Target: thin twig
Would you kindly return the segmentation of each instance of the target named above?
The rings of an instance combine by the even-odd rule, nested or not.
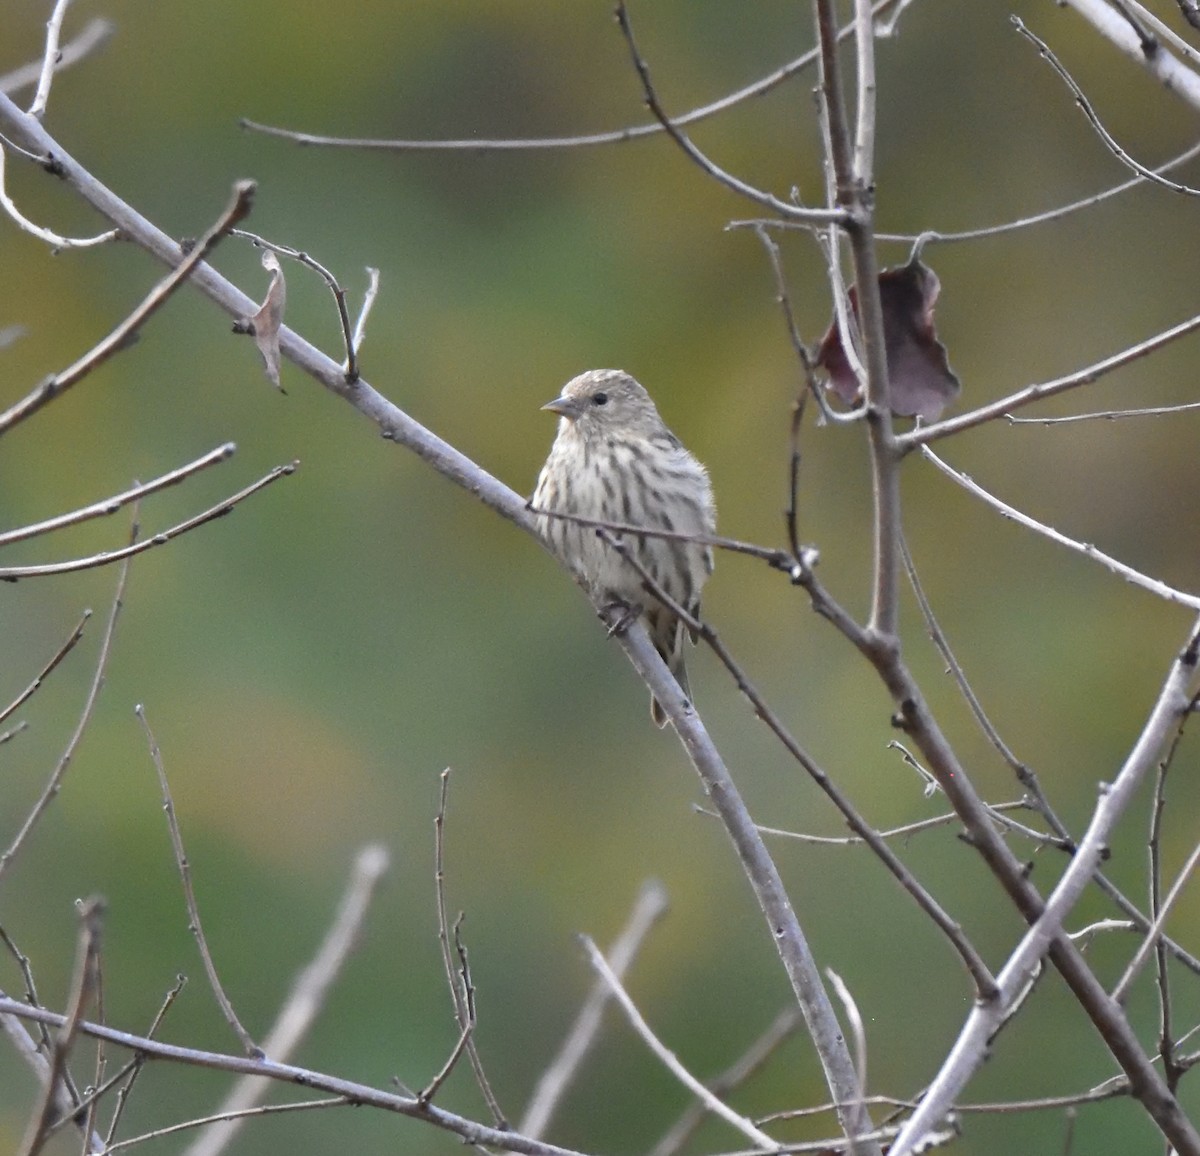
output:
[[[214,223],[168,275],[161,280],[132,312],[101,341],[66,369],[46,378],[25,397],[0,415],[0,436],[70,388],[115,354],[125,348],[144,323],[165,304],[182,283],[195,271],[229,230],[250,212],[256,187],[252,181],[235,182],[232,199]],[[3,149],[0,147],[0,183],[3,179]],[[51,242],[57,245],[67,244],[59,239]]]
[[[357,1105],[374,1107],[423,1121],[459,1136],[467,1143],[487,1145],[530,1156],[583,1156],[576,1151],[526,1137],[517,1132],[490,1127],[429,1104],[421,1105],[412,1095],[400,1095],[318,1071],[272,1061],[179,1046],[87,1021],[79,1021],[78,1031],[92,1038],[103,1039],[120,1047],[143,1053],[149,1058],[238,1074],[264,1076],[285,1085],[321,1091],[340,1096]],[[57,1027],[66,1022],[67,1016],[46,1009],[32,1007],[20,1001],[0,996],[0,1017],[11,1015]]]
[[[476,1082],[497,1127],[508,1128],[508,1122],[492,1089],[474,1043],[475,1013],[473,994],[464,953],[457,937],[458,922],[454,929],[460,956],[459,968],[455,964],[450,936],[450,928],[445,890],[444,845],[450,769],[445,767],[440,776],[439,801],[435,819],[435,883],[440,947],[442,952],[444,970],[451,993],[459,1036],[447,1062],[418,1096],[419,1102],[428,1103],[450,1073],[464,1049],[469,1058]]]
[[[383,151],[462,151],[469,152],[554,150],[622,143],[659,134],[665,130],[660,123],[631,126],[611,131],[565,136],[516,139],[449,139],[415,140],[335,137],[286,129],[241,118],[238,123],[244,129],[291,141],[299,145]],[[743,102],[762,96],[811,66],[817,59],[817,50],[810,50],[763,77],[717,100],[677,116],[672,123],[679,127],[692,124],[719,114]],[[912,0],[877,0],[871,10],[877,19],[893,10],[904,7]],[[838,41],[848,39],[854,32],[854,24],[850,23],[839,30]]]
[[[359,376],[357,361],[365,336],[366,324],[376,299],[380,283],[380,270],[369,265],[366,269],[368,276],[368,284],[351,339],[345,364],[345,369],[348,380],[357,380]]]
[[[324,1004],[330,987],[341,971],[358,941],[364,921],[378,885],[388,868],[390,855],[381,844],[369,844],[358,851],[349,880],[324,939],[310,963],[299,974],[274,1024],[262,1042],[262,1051],[278,1061],[288,1060],[308,1032]],[[244,1119],[269,1091],[270,1081],[261,1077],[244,1077],[232,1087],[212,1118],[218,1121],[186,1150],[185,1156],[216,1156],[234,1139]]]
[[[353,1101],[343,1095],[330,1098],[271,1105],[258,1105],[243,1109],[225,1110],[209,1115],[163,1127],[110,1145],[103,1156],[152,1140],[189,1130],[216,1125],[239,1127],[248,1118],[352,1105]],[[213,1131],[221,1131],[220,1126]]]
[[[958,243],[992,238],[1057,221],[1115,198],[1145,183],[1145,179],[1139,175],[1120,183],[1069,203],[1023,217],[989,226],[953,231],[931,229],[916,233],[877,232],[875,238],[877,242],[899,244],[910,247],[919,240],[928,245]],[[776,219],[750,220],[732,220],[726,227],[730,229],[776,229],[783,230],[806,229],[806,226]],[[1187,163],[1200,154],[1200,144],[1196,144],[1151,169],[1156,175],[1168,172]]]
[[[580,941],[594,970],[606,984],[637,1034],[665,1067],[706,1106],[711,1113],[720,1117],[765,1151],[772,1152],[780,1147],[775,1140],[755,1126],[752,1122],[732,1109],[687,1071],[675,1054],[659,1041],[634,1004],[618,978],[591,939],[580,935]]]
[[[667,115],[658,99],[647,65],[634,40],[624,0],[619,0],[615,13],[617,22],[626,41],[633,65],[642,84],[646,106],[669,136],[694,163],[716,181],[737,194],[775,212],[785,219],[813,225],[845,224],[846,214],[841,208],[823,209],[807,208],[778,198],[743,181],[708,158]]]
[[[87,238],[67,238],[34,223],[22,214],[7,191],[6,178],[6,150],[2,141],[0,144],[0,206],[20,229],[58,249],[86,248],[112,242],[120,236],[120,230],[115,228]],[[4,428],[0,426],[0,433]]]
[[[613,534],[629,534],[636,537],[667,541],[680,541],[748,555],[767,562],[777,569],[789,571],[794,562],[793,557],[785,551],[735,539],[717,536],[665,530],[660,527],[645,526],[590,518],[563,511],[542,509],[533,505],[531,500],[527,508],[534,514],[545,517],[556,518],[589,528]]]
[[[867,841],[858,835],[840,836],[821,836],[758,824],[758,830],[767,835],[780,837],[820,846],[868,846]],[[953,811],[876,832],[881,839],[906,839],[916,834],[960,821],[960,817]],[[1030,804],[1023,799],[1009,802],[988,805],[999,821],[1001,812],[1013,809],[1030,809]],[[697,805],[694,809],[699,814],[716,817],[716,813]]]
[[[930,636],[945,660],[985,735],[1012,769],[1028,793],[1025,805],[1043,818],[1052,831],[1049,836],[1023,829],[1023,833],[1048,843],[1070,855],[1075,852],[1076,842],[1050,804],[1033,769],[1017,757],[990,721],[968,683],[932,610],[916,572],[906,542],[902,541],[903,554],[907,572]],[[1137,928],[1147,932],[1151,921],[1103,873],[1097,872],[1095,879],[1096,886],[1122,909]],[[1164,948],[1195,973],[1200,974],[1200,961],[1171,939],[1164,937],[1161,941]],[[1012,821],[997,814],[998,820],[1008,823]]]
[[[74,38],[59,50],[55,73],[61,72],[77,63],[106,41],[115,30],[115,24],[107,19],[94,16]],[[41,74],[42,62],[28,63],[0,76],[0,92],[11,94],[29,86],[37,84]]]
[[[611,997],[607,984],[597,980],[559,1050],[539,1079],[518,1128],[523,1134],[536,1138],[543,1136],[566,1091],[575,1078],[585,1057],[597,1038],[604,1011]],[[658,880],[649,880],[642,885],[625,925],[610,947],[608,954],[610,965],[617,976],[623,978],[649,932],[668,910],[667,892]]]
[[[138,1050],[131,1061],[132,1067],[127,1080],[118,1090],[117,1101],[107,1128],[105,1140],[105,1149],[112,1144],[130,1096],[146,1061],[146,1054]],[[146,1034],[148,1038],[154,1038],[155,1034],[187,982],[187,977],[181,974],[176,976],[176,983],[167,993],[154,1017]]]
[[[40,577],[89,569],[128,559],[138,554],[161,545],[229,513],[241,502],[280,478],[292,475],[300,463],[294,462],[275,468],[258,480],[205,511],[152,536],[120,549],[57,563],[0,568],[0,580],[11,581],[29,577]]]
[[[137,485],[121,493],[67,513],[43,521],[0,533],[0,547],[48,533],[92,519],[113,514],[132,502],[181,482],[212,465],[228,460],[236,450],[234,443],[228,442],[193,461],[144,484]]]
[[[20,1156],[34,1156],[41,1148],[48,1130],[56,1116],[57,1090],[66,1070],[66,1062],[78,1034],[84,1011],[95,990],[96,962],[99,944],[103,903],[95,898],[81,904],[81,925],[76,963],[66,1013],[59,1024],[49,1065],[49,1072],[20,1151]]]
[[[22,826],[8,847],[0,856],[0,880],[11,864],[48,806],[60,791],[63,779],[90,720],[106,674],[116,623],[123,605],[124,592],[129,570],[128,558],[120,569],[113,601],[100,645],[96,668],[80,717],[64,751],[49,778],[39,798],[27,816]],[[136,506],[131,539],[137,539]]]
[[[1105,420],[1110,421],[1138,417],[1172,415],[1183,412],[1200,409],[1200,401],[1175,405],[1095,412],[1048,418],[1019,418],[1008,415],[1004,415],[1010,425],[1024,424],[1048,426],[1068,424],[1096,420]]]
[[[783,1043],[794,1035],[803,1022],[796,1006],[788,1006],[781,1010],[769,1026],[730,1067],[706,1084],[715,1095],[722,1098],[742,1085],[763,1066]],[[692,1101],[676,1122],[651,1150],[648,1156],[675,1156],[708,1115],[706,1106],[700,1101]]]
[[[247,1056],[260,1059],[265,1055],[240,1022],[223,988],[203,929],[191,879],[191,872],[173,802],[160,749],[148,722],[143,705],[139,703],[135,708],[135,713],[143,729],[158,778],[172,847],[182,882],[190,929],[196,942],[212,991],[227,1022],[238,1038]]]
[[[1011,412],[1032,403],[1084,385],[1092,384],[1104,375],[1133,362],[1200,328],[1200,314],[1072,374],[1031,386],[969,412],[925,426],[920,426],[897,436],[897,447],[904,453],[940,438],[1001,418],[1012,421]]]
[[[358,379],[357,348],[359,341],[352,332],[346,301],[346,292],[332,272],[305,251],[268,241],[259,235],[240,229],[233,229],[231,235],[248,240],[256,247],[293,259],[318,273],[325,282],[334,297],[344,347],[346,351],[345,370],[347,382],[353,382]],[[374,277],[374,286],[377,287],[378,270]],[[374,292],[370,290],[370,295],[373,301]],[[364,303],[364,310],[370,307]],[[360,316],[360,324],[365,319]]]
[[[62,25],[70,0],[57,0],[48,23],[43,60],[34,97],[29,109],[29,114],[39,120],[43,118],[47,105],[54,74],[59,62],[59,43]]]
[[[826,968],[826,974],[835,993],[841,1001],[846,1018],[849,1023],[851,1036],[854,1042],[854,1052],[858,1082],[865,1098],[868,1085],[868,1055],[865,1026],[861,1013],[848,986],[837,972],[830,968]]]
[[[1200,196],[1200,190],[1172,181],[1138,162],[1124,150],[1103,125],[1080,86],[1046,43],[1030,30],[1019,17],[1014,15],[1009,17],[1017,31],[1034,45],[1071,91],[1078,106],[1091,126],[1111,153],[1123,164],[1144,179],[1174,192],[1191,196]]]
[[[1150,953],[1158,943],[1164,923],[1192,872],[1200,860],[1200,844],[1196,844],[1155,916],[1152,924],[1142,943],[1112,992],[1113,1001],[1123,1004],[1127,998],[1130,986],[1149,957]]]
[[[83,614],[74,631],[59,648],[40,672],[9,706],[0,711],[0,724],[9,717],[40,688],[44,681],[81,639],[92,613],[89,608]]]
[[[921,446],[922,454],[945,474],[969,492],[997,510],[1005,517],[1097,562],[1129,583],[1152,592],[1164,600],[1196,610],[1200,610],[1200,596],[1178,590],[1137,571],[1090,544],[1073,539],[1009,505],[982,488],[971,478],[952,467],[926,446]]]

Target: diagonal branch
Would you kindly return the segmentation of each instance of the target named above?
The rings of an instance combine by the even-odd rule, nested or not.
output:
[[[1098,868],[1114,827],[1183,713],[1191,707],[1190,685],[1194,682],[1200,651],[1200,620],[1177,656],[1144,728],[1113,782],[1102,786],[1100,799],[1088,828],[1069,865],[998,976],[1002,998],[989,1005],[974,1008],[938,1076],[891,1149],[890,1156],[909,1156],[919,1150],[924,1134],[938,1125],[964,1086],[986,1059],[992,1038],[1005,1021],[1014,1001],[1019,999],[1047,953],[1056,953],[1059,967],[1064,954],[1063,923]],[[1134,1091],[1179,1153],[1200,1153],[1200,1137],[1153,1067],[1146,1063],[1136,1075],[1128,1070]],[[1116,1001],[1106,996],[1104,1006],[1114,1022],[1120,1013]],[[1072,975],[1065,971],[1063,976],[1072,982]]]
[[[126,346],[145,322],[166,303],[170,297],[204,260],[221,239],[250,212],[256,187],[252,181],[240,181],[235,184],[232,199],[217,220],[185,255],[180,249],[178,264],[110,334],[65,370],[49,376],[24,398],[0,415],[0,436],[57,397]],[[0,93],[0,111],[10,101]]]

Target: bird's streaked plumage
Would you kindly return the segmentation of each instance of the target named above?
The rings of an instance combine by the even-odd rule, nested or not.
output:
[[[715,531],[715,504],[706,470],[667,428],[646,390],[625,371],[589,370],[568,382],[559,397],[543,408],[560,415],[557,434],[531,500],[534,510],[560,512],[605,522],[639,526],[707,537]],[[686,694],[690,695],[683,658],[685,628],[681,620],[647,591],[641,575],[590,527],[544,514],[539,519],[540,534],[605,603],[618,603],[643,612],[651,639]],[[622,535],[642,567],[678,603],[696,615],[701,589],[713,567],[712,549],[702,544],[675,539],[644,538]],[[658,702],[652,699],[652,715],[659,726],[667,720]]]

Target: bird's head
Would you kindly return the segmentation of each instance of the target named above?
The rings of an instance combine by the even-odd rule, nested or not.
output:
[[[602,369],[586,371],[565,384],[559,397],[543,406],[544,410],[557,414],[582,437],[595,437],[619,433],[648,436],[662,428],[662,423],[654,403],[647,392],[633,377],[621,370]]]

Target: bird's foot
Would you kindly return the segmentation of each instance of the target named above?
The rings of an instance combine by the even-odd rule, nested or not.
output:
[[[642,607],[638,605],[632,605],[620,599],[614,599],[603,606],[600,611],[600,616],[607,626],[607,633],[609,637],[622,634],[636,621],[642,611]]]

